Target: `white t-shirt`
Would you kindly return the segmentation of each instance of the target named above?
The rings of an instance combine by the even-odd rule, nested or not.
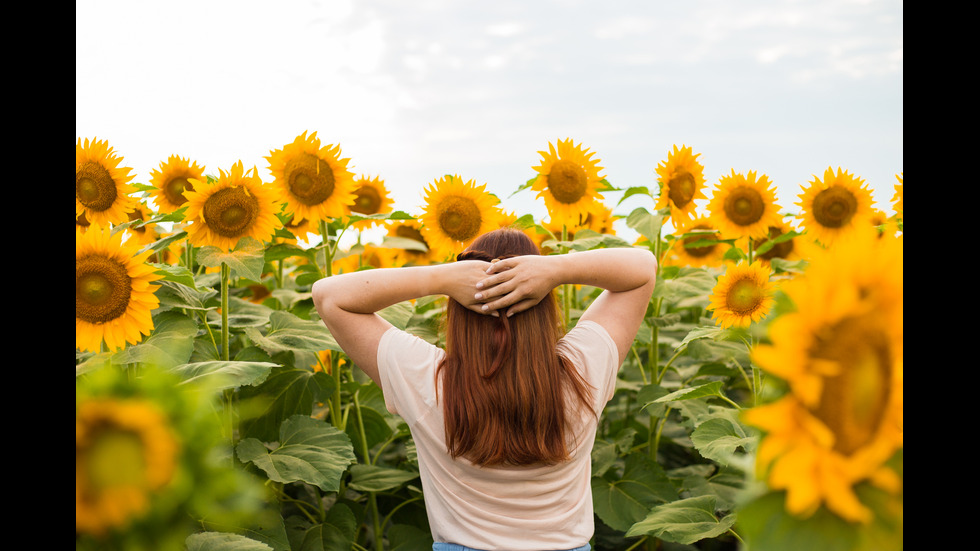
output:
[[[446,354],[443,350],[409,333],[391,327],[381,338],[378,353],[379,374],[387,410],[404,418],[409,426],[415,442],[427,513],[434,541],[454,543],[488,551],[538,551],[546,549],[572,549],[588,543],[594,531],[591,485],[591,452],[595,437],[597,418],[591,412],[575,410],[578,420],[570,447],[570,460],[556,465],[480,467],[463,458],[454,459],[447,453],[441,404],[436,404],[435,375],[437,367]],[[613,396],[619,364],[617,347],[605,329],[595,322],[581,321],[559,341],[558,348],[592,385],[595,411],[599,412]]]

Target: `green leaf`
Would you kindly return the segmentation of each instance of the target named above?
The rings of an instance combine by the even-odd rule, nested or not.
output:
[[[303,415],[292,415],[281,426],[278,447],[270,451],[257,438],[248,438],[241,441],[237,447],[237,454],[240,460],[246,463],[253,463],[273,481],[286,484],[297,482],[303,482],[314,485],[325,491],[337,491],[343,474],[356,460],[350,440],[346,434],[329,424]]]
[[[349,507],[342,503],[335,503],[327,513],[323,523],[314,525],[301,524],[295,520],[291,521],[291,535],[290,540],[294,543],[292,547],[296,551],[339,551],[352,549],[356,537],[358,525],[356,517]]]
[[[408,482],[417,478],[419,474],[415,472],[366,464],[358,464],[351,466],[350,470],[352,477],[348,486],[353,489],[364,492],[378,492],[395,489]]]
[[[650,241],[655,243],[659,239],[664,220],[664,216],[658,213],[651,213],[642,207],[638,207],[631,212],[627,217],[627,226],[631,228]]]
[[[197,253],[197,261],[203,266],[215,268],[220,267],[224,264],[228,266],[233,276],[242,277],[256,281],[260,281],[262,272],[265,262],[265,248],[262,242],[250,237],[243,237],[236,245],[233,251],[229,252],[213,246],[205,246],[200,248]]]
[[[160,310],[173,309],[200,311],[206,311],[210,309],[205,303],[219,293],[213,289],[199,289],[174,281],[162,280],[158,282],[161,287],[154,293],[160,301]]]
[[[422,242],[410,238],[393,236],[385,236],[379,246],[386,248],[392,248],[424,252],[428,250],[427,246]]]
[[[389,551],[432,551],[433,541],[430,530],[423,530],[415,526],[403,524],[397,524],[390,527],[388,534],[392,547]]]
[[[637,394],[637,402],[644,405],[640,409],[650,415],[659,418],[663,418],[666,408],[666,406],[658,402],[658,399],[669,394],[669,391],[656,383],[652,383],[641,387]]]
[[[716,537],[728,531],[735,522],[735,515],[728,515],[719,520],[715,516],[715,496],[700,496],[676,501],[655,507],[645,518],[632,526],[626,533],[627,537],[650,535],[662,540],[690,545],[703,539]]]
[[[644,518],[652,506],[677,499],[676,491],[660,465],[643,453],[632,453],[626,457],[624,472],[620,480],[610,481],[600,477],[593,477],[591,482],[595,512],[605,524],[617,530],[624,531],[636,522]]]
[[[187,551],[272,551],[273,548],[261,542],[237,534],[217,532],[202,532],[193,534],[187,537],[185,541]]]
[[[271,371],[277,364],[266,362],[227,361],[206,361],[186,364],[176,367],[171,370],[181,376],[183,380],[181,384],[192,385],[203,384],[216,391],[237,388],[243,386],[260,384],[265,381]]]
[[[157,269],[155,273],[163,275],[162,281],[171,281],[185,285],[194,289],[195,283],[193,273],[184,266],[167,264],[147,263]]]
[[[732,416],[709,419],[700,423],[691,434],[691,441],[704,458],[714,461],[721,465],[728,465],[737,448],[750,449],[756,440],[747,434],[744,428]]]
[[[621,204],[625,200],[631,196],[640,194],[652,197],[652,196],[649,190],[646,186],[634,186],[626,189],[623,195],[617,203],[617,206]]]
[[[258,328],[252,327],[245,328],[245,333],[254,344],[271,355],[285,351],[304,350],[316,352],[327,350],[342,352],[341,348],[322,322],[306,320],[286,311],[273,311],[269,318],[270,327],[264,336]]]
[[[655,403],[665,403],[677,401],[696,399],[708,396],[718,396],[724,398],[726,397],[722,394],[723,381],[715,381],[702,385],[681,389],[659,398],[653,401]]]
[[[536,176],[530,179],[524,184],[523,184],[508,196],[508,198],[513,196],[522,191],[529,188],[533,185],[536,180],[538,176]]]
[[[312,413],[314,403],[326,401],[334,387],[334,379],[323,373],[288,367],[274,367],[264,382],[257,386],[241,387],[239,391],[243,407],[247,407],[249,413],[243,416],[240,424],[243,435],[257,438],[264,441],[276,440],[280,425],[289,416],[297,414],[308,415]]]
[[[113,355],[113,363],[120,364],[142,364],[151,365],[165,369],[187,362],[193,351],[194,339],[198,331],[198,324],[181,313],[174,311],[166,311],[154,316],[154,329],[151,335],[139,344],[128,347]]]
[[[685,268],[680,271],[675,278],[658,278],[653,294],[653,298],[668,298],[673,301],[691,297],[708,297],[712,292],[717,282],[715,277],[703,269]]]
[[[361,406],[357,411],[350,411],[351,418],[346,427],[346,431],[357,451],[360,455],[364,445],[369,450],[379,443],[384,441],[392,434],[392,430],[382,414],[371,408]],[[362,436],[356,422],[358,420],[354,416],[359,411],[366,439],[366,444],[362,443]],[[361,458],[366,461],[369,458]]]
[[[271,245],[265,250],[264,257],[265,261],[270,262],[295,257],[305,258],[312,262],[315,255],[310,251],[291,243],[276,243]]]

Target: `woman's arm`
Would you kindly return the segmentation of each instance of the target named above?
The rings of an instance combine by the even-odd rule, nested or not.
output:
[[[657,263],[652,253],[645,249],[624,247],[575,252],[559,255],[539,256],[535,255],[521,256],[494,262],[487,271],[488,276],[477,283],[478,291],[475,298],[483,303],[486,312],[498,310],[511,316],[533,306],[556,287],[563,284],[588,285],[604,289],[603,293],[592,303],[580,319],[595,321],[604,327],[616,343],[622,360],[627,355],[646,312],[656,281]]]
[[[380,386],[378,377],[377,352],[381,337],[392,325],[375,313],[403,301],[431,295],[448,295],[474,311],[481,312],[480,304],[474,297],[477,282],[486,277],[487,262],[472,260],[437,265],[365,270],[324,278],[314,283],[312,293],[315,306],[322,320],[349,358]]]

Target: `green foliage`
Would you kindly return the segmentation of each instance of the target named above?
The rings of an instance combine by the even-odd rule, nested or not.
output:
[[[194,402],[196,426],[182,422],[202,460],[218,460],[196,470],[211,477],[184,491],[205,496],[185,505],[170,503],[169,514],[178,513],[192,525],[179,536],[188,551],[329,550],[421,551],[432,549],[414,445],[406,423],[386,410],[381,390],[350,363],[313,309],[309,286],[326,274],[326,259],[338,257],[337,238],[354,219],[406,219],[409,215],[397,213],[332,222],[325,244],[308,250],[285,242],[268,245],[245,239],[230,253],[207,247],[195,250],[194,265],[158,265],[160,307],[153,312],[154,332],[139,344],[114,354],[76,355],[76,379],[80,395],[104,390],[104,373],[120,373],[122,380],[152,382],[158,372],[172,382],[166,392]],[[768,381],[753,366],[748,352],[758,331],[720,329],[704,316],[719,270],[662,266],[646,318],[620,371],[616,393],[602,414],[592,454],[592,492],[597,526],[593,549],[736,549],[743,540],[754,549],[872,549],[877,542],[901,543],[901,520],[884,496],[865,489],[868,500],[879,502],[881,524],[866,534],[822,510],[807,524],[786,515],[781,494],[761,492],[755,484],[754,459],[758,436],[740,421],[740,411],[757,404]],[[394,325],[439,345],[444,299],[431,297],[390,307],[379,313]],[[641,235],[653,252],[670,244],[661,234],[668,212],[636,208],[626,218],[627,225]],[[569,250],[633,246],[618,237],[580,229],[571,240],[549,239],[544,246]],[[572,299],[570,317],[572,325],[596,292],[584,287]],[[422,243],[389,237],[383,247],[424,250]],[[272,292],[262,303],[253,302],[251,288],[259,284]],[[777,271],[795,274],[806,265],[775,261]],[[253,505],[258,492],[247,481],[263,480],[262,511]],[[625,197],[649,195],[647,187],[625,189]],[[525,215],[517,224],[546,232]],[[221,297],[222,277],[228,277],[227,296]],[[91,542],[78,538],[79,549]],[[167,246],[180,238],[164,238]],[[211,498],[221,506],[206,506]]]

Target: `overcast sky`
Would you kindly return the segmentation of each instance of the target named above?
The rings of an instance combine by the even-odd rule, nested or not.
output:
[[[878,207],[889,212],[897,174],[903,172],[903,2],[892,0],[541,1],[353,0],[175,0],[152,2],[78,0],[76,4],[76,138],[106,138],[141,182],[171,154],[192,158],[212,175],[240,160],[271,182],[265,157],[304,131],[315,131],[325,144],[339,144],[355,173],[382,177],[395,198],[395,208],[420,214],[424,187],[445,174],[457,174],[498,194],[507,210],[543,218],[547,210],[530,190],[509,196],[532,176],[548,143],[569,137],[594,151],[612,186],[656,186],[656,167],[674,144],[687,144],[700,153],[709,187],[731,171],[764,173],[776,184],[778,203],[794,213],[801,186],[833,165],[866,179]],[[615,210],[622,214],[653,202],[636,198]],[[621,195],[609,194],[606,203],[612,207]]]

